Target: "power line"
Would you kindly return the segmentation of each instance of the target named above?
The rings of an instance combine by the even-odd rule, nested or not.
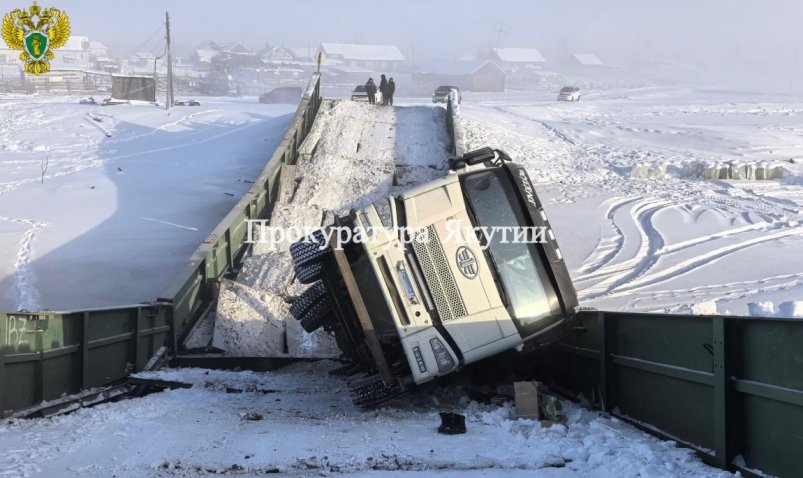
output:
[[[128,52],[127,54],[123,55],[124,58],[134,53],[140,52],[142,48],[151,42],[157,34],[161,32],[165,28],[162,23],[148,38],[134,49]]]

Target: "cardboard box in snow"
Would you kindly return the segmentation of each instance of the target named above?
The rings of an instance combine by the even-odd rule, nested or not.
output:
[[[514,382],[515,399],[515,403],[517,418],[536,420],[540,420],[539,392],[540,382],[532,381]]]

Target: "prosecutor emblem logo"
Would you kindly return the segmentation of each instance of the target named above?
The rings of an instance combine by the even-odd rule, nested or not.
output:
[[[28,9],[16,9],[4,15],[2,26],[2,37],[9,49],[21,51],[19,58],[24,64],[25,71],[30,74],[39,75],[50,71],[50,61],[55,57],[52,51],[65,45],[70,35],[70,26],[68,17],[66,13],[56,8],[42,8],[34,2]]]

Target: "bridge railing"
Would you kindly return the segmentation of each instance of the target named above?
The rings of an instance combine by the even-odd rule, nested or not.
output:
[[[0,417],[47,401],[112,384],[141,369],[160,347],[165,346],[174,354],[192,326],[216,301],[219,282],[223,276],[238,269],[249,249],[247,238],[247,219],[267,219],[276,198],[283,164],[295,164],[298,158],[298,149],[312,127],[321,102],[319,74],[315,74],[305,92],[286,134],[249,191],[231,210],[192,255],[186,264],[154,302],[80,311],[0,313]]]

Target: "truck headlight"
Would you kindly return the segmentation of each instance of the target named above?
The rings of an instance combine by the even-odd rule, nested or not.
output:
[[[440,340],[436,338],[432,338],[429,342],[433,351],[438,367],[440,373],[444,373],[451,372],[455,367],[455,363],[449,352],[444,346]]]

